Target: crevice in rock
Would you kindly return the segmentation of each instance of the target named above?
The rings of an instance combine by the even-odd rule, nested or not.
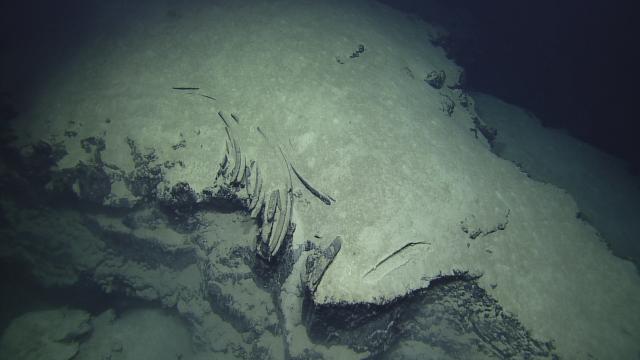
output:
[[[56,151],[46,145],[35,146],[27,154],[14,151],[2,157],[5,169],[14,176],[3,182],[0,191],[9,195],[16,185],[30,193],[34,203],[26,204],[15,198],[16,206],[25,207],[35,205],[86,211],[80,223],[103,243],[110,258],[100,261],[107,262],[117,258],[151,272],[168,270],[177,274],[195,264],[202,282],[198,291],[191,289],[165,294],[152,283],[134,284],[116,269],[96,277],[84,272],[77,283],[93,283],[102,297],[124,299],[129,303],[142,301],[176,309],[191,325],[195,335],[205,344],[207,333],[201,317],[211,310],[242,334],[245,348],[236,344],[233,351],[249,356],[263,354],[265,350],[257,345],[260,337],[267,333],[282,338],[286,355],[285,318],[281,308],[283,285],[303,252],[310,251],[318,255],[320,277],[339,249],[334,246],[322,251],[311,246],[292,247],[291,240],[296,225],[289,224],[278,254],[267,259],[257,253],[258,229],[265,223],[264,206],[253,218],[246,207],[248,202],[239,198],[238,189],[218,183],[198,195],[187,182],[177,183],[161,195],[155,189],[162,179],[162,169],[151,164],[156,160],[153,151],[143,155],[131,140],[130,147],[137,168],[127,179],[129,185],[143,200],[129,207],[107,206],[101,202],[105,197],[104,174],[92,165],[84,164],[72,172],[56,172],[51,170],[56,162]],[[382,305],[360,304],[316,305],[308,289],[303,298],[303,318],[310,340],[322,346],[345,345],[359,352],[368,351],[374,357],[392,357],[406,339],[425,343],[462,358],[481,352],[499,358],[518,356],[552,356],[553,346],[534,340],[514,317],[504,313],[499,305],[465,273],[433,281],[430,286]],[[246,232],[236,227],[231,238],[217,238],[216,230],[219,226],[210,217],[242,214],[244,226],[252,227]],[[150,231],[164,227],[173,230],[183,243],[167,243],[138,235],[136,231]],[[70,185],[83,173],[88,174],[84,190],[74,191]],[[95,151],[97,166],[101,163],[99,155],[100,142],[94,139],[86,142],[88,151]],[[379,261],[376,267],[408,247],[424,244],[419,242],[406,244]],[[47,187],[57,175],[64,186]],[[206,309],[192,309],[199,299],[206,303]],[[509,212],[504,223],[497,226],[496,231],[507,226]],[[45,163],[47,170],[33,173]],[[7,223],[11,220],[4,214],[0,219]],[[60,196],[66,201],[51,201]],[[106,219],[107,225],[99,222],[100,218]],[[110,220],[116,227],[107,226]]]

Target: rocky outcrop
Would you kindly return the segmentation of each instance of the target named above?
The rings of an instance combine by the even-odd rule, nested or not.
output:
[[[84,311],[62,308],[58,309],[28,312],[13,320],[0,338],[0,358],[22,360],[30,359],[37,360],[68,360],[74,358],[78,352],[80,341],[92,331],[90,323],[90,314]]]
[[[517,357],[536,359],[551,359],[557,356],[552,343],[536,340],[515,317],[505,312],[500,305],[478,286],[475,280],[464,275],[437,282],[427,290],[419,291],[386,305],[337,305],[315,306],[309,302],[305,309],[305,318],[311,336],[316,342],[332,345],[347,345],[359,351],[374,354],[385,353],[394,358],[403,352],[414,352],[422,346],[431,348],[434,353],[438,350],[452,358],[476,358],[480,356],[503,359]],[[419,351],[413,356],[420,357]]]

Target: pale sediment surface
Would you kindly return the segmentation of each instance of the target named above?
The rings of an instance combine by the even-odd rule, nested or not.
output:
[[[635,358],[640,350],[640,279],[632,263],[612,255],[598,232],[599,222],[587,223],[567,188],[530,178],[516,165],[495,155],[496,138],[487,123],[501,129],[475,112],[473,98],[460,89],[460,69],[430,42],[443,31],[374,2],[250,1],[206,1],[158,5],[102,3],[92,41],[50,72],[27,108],[11,121],[18,139],[6,148],[3,166],[2,257],[26,263],[37,281],[48,286],[71,287],[88,281],[104,291],[174,311],[191,338],[180,342],[179,358],[364,358],[369,356],[466,358],[549,357],[576,358]],[[74,336],[78,358],[90,357],[110,335],[96,326],[89,336]],[[110,348],[112,358],[130,358],[140,350],[125,342]],[[104,313],[88,315],[95,324],[109,323]],[[137,320],[122,321],[107,326],[136,326]],[[604,211],[595,204],[589,214]]]
[[[499,134],[494,144],[494,150],[499,156],[517,163],[521,168],[535,179],[553,184],[568,191],[575,200],[580,210],[580,218],[595,226],[609,244],[616,255],[629,258],[638,264],[640,259],[640,244],[637,240],[640,224],[637,220],[640,215],[640,186],[637,176],[631,176],[628,164],[568,135],[562,131],[543,127],[538,119],[530,113],[485,94],[473,93],[476,108],[485,122],[498,129]]]

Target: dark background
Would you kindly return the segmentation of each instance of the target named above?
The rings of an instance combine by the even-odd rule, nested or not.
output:
[[[637,13],[632,0],[595,1],[552,0],[377,0],[446,27],[452,33],[447,48],[449,55],[466,70],[468,89],[491,94],[531,111],[547,126],[567,129],[571,134],[632,163],[634,170],[640,169],[640,150],[636,144],[640,126],[636,110],[639,70]],[[41,72],[73,53],[73,49],[97,41],[86,31],[97,25],[90,23],[96,14],[91,1],[73,0],[56,1],[28,0],[17,2],[0,2],[0,51],[19,48],[22,56],[18,64],[7,64],[8,60],[0,56],[1,71],[0,92],[2,102],[13,101],[12,94],[28,95]]]
[[[466,70],[468,88],[491,94],[531,111],[547,126],[567,129],[571,134],[630,162],[635,173],[640,166],[640,147],[637,143],[640,127],[637,111],[638,98],[637,82],[640,78],[638,49],[640,28],[638,14],[632,1],[520,0],[379,0],[389,5],[415,14],[430,22],[440,24],[451,32],[448,54]]]

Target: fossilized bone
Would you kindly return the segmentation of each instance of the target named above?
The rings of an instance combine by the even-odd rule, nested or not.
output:
[[[258,141],[265,141],[260,146],[261,153],[269,153],[268,168],[263,168],[260,164],[260,160],[247,158],[241,147],[242,138],[237,134],[244,134],[240,124],[240,117],[236,114],[229,114],[234,121],[229,121],[225,114],[220,111],[218,115],[225,127],[226,136],[224,153],[217,175],[217,181],[224,188],[232,192],[234,196],[260,225],[257,237],[256,249],[259,256],[269,261],[276,257],[287,237],[292,234],[295,225],[292,221],[292,214],[294,205],[292,172],[307,190],[325,204],[329,205],[336,201],[332,197],[318,190],[295,169],[282,147],[271,142],[263,130],[257,127],[257,131],[262,136],[251,140]],[[265,177],[277,175],[278,180],[269,179]],[[273,161],[277,156],[279,161]]]

